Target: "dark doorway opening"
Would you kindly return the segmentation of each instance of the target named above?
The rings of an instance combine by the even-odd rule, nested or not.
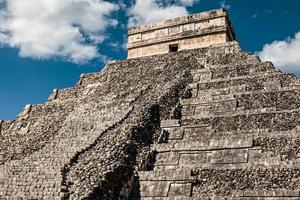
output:
[[[169,45],[169,52],[177,52],[178,50],[178,44],[171,44],[173,45]]]

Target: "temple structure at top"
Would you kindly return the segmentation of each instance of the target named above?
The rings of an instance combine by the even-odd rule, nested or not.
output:
[[[168,20],[155,23],[143,25],[142,26],[129,28],[128,33],[128,43],[127,47],[128,51],[128,58],[133,58],[146,56],[191,49],[207,47],[216,44],[222,44],[227,42],[237,40],[234,32],[227,12],[224,8],[213,10]]]

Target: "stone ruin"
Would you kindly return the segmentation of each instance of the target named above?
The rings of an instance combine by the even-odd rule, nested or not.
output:
[[[259,58],[241,50],[236,40],[220,44],[213,44],[207,47],[129,59],[108,64],[103,71],[98,73],[84,74],[73,88],[54,90],[45,104],[26,106],[14,121],[0,121],[0,199],[64,199],[96,199],[191,200],[214,200],[218,199],[251,200],[300,200],[300,82],[293,74],[285,74],[276,69],[271,62],[261,62]]]

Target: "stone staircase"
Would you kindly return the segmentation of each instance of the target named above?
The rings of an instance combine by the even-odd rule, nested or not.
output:
[[[289,144],[281,149],[274,146],[274,141],[278,142],[278,147],[282,138],[292,143],[300,140],[299,119],[288,117],[295,115],[299,116],[300,110],[300,91],[299,82],[294,76],[283,74],[274,68],[271,63],[263,63],[252,56],[249,63],[245,62],[213,65],[204,59],[203,66],[192,71],[193,83],[189,84],[186,89],[190,94],[190,98],[180,99],[181,117],[177,119],[161,120],[161,136],[157,143],[151,145],[151,150],[155,155],[153,170],[147,171],[138,171],[137,184],[136,188],[139,192],[139,197],[133,196],[132,199],[158,200],[179,199],[197,199],[201,200],[218,199],[258,200],[300,199],[300,171],[299,167],[300,155],[299,148],[294,146],[289,149]],[[261,138],[265,138],[265,143],[259,142]],[[281,178],[288,175],[290,178]]]

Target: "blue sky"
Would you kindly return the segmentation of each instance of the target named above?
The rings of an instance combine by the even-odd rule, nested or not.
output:
[[[126,59],[126,52],[125,48],[128,24],[135,25],[178,16],[189,13],[195,13],[217,8],[222,6],[228,8],[234,28],[241,46],[245,50],[253,53],[257,53],[265,60],[270,59],[283,71],[295,73],[300,77],[300,33],[296,34],[300,31],[300,1],[294,0],[231,0],[224,1],[216,0],[148,0],[124,1],[78,0],[74,3],[70,0],[40,0],[40,5],[36,5],[35,0],[0,0],[0,112],[0,119],[14,119],[26,104],[34,104],[43,103],[54,88],[64,88],[73,86],[79,78],[80,74],[100,71],[108,60],[121,60]]]

